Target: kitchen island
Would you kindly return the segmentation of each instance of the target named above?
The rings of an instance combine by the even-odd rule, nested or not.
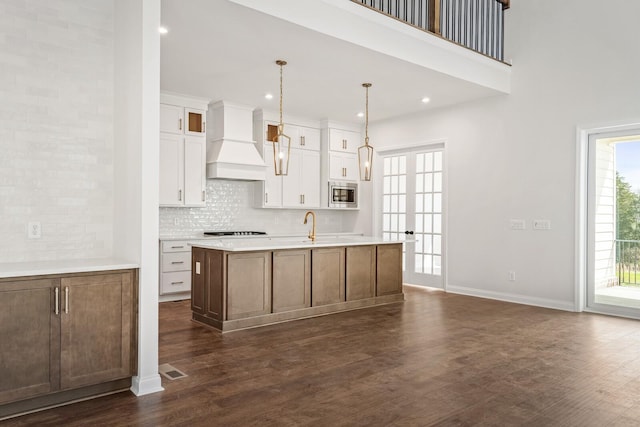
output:
[[[403,301],[402,284],[402,242],[363,236],[318,237],[315,241],[303,237],[291,238],[264,238],[191,242],[192,250],[192,317],[194,321],[211,326],[223,332],[378,305]]]

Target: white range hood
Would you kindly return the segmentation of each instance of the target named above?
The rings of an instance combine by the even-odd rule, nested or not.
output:
[[[266,166],[262,157],[256,147],[253,137],[253,108],[248,106],[224,101],[220,101],[210,104],[208,112],[209,116],[208,122],[211,135],[207,144],[207,178],[218,179],[241,180],[261,181],[265,180]]]

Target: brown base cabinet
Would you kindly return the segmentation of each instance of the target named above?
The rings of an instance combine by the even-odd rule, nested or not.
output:
[[[311,276],[310,272],[311,264],[311,250],[283,250],[273,252],[273,258],[272,311],[275,313],[299,309],[311,307]]]
[[[312,250],[313,269],[312,272],[312,300],[311,305],[315,307],[320,305],[333,304],[345,301],[345,247],[336,247],[334,248],[325,248]]]
[[[395,244],[289,249],[249,252],[234,252],[194,246],[192,250],[192,318],[196,321],[226,331],[258,326],[404,300],[402,289],[402,243]]]
[[[133,269],[102,274],[97,273],[85,274],[7,279],[0,279],[0,418],[12,412],[11,403],[130,377],[134,373],[136,348],[135,332],[137,273]],[[19,403],[22,409],[30,406]]]

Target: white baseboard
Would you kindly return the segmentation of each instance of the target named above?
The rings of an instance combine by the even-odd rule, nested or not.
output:
[[[573,302],[561,301],[549,299],[525,296],[514,294],[490,291],[478,289],[459,286],[447,285],[446,292],[489,299],[497,300],[521,304],[540,307],[575,312],[575,305]]]
[[[161,384],[161,378],[158,372],[157,374],[142,378],[135,376],[132,379],[132,385],[130,389],[136,396],[140,396],[153,393],[159,392],[164,390]]]

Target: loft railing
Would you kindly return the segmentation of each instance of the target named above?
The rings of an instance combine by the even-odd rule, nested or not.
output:
[[[503,18],[504,10],[510,7],[510,0],[351,0],[423,30],[429,32],[503,62],[504,54],[504,22]]]

